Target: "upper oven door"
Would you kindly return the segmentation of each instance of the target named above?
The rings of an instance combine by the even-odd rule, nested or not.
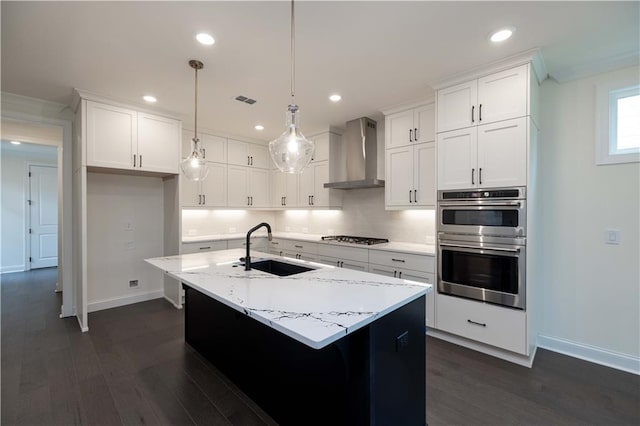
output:
[[[488,201],[478,200],[476,201],[440,201],[438,211],[438,231],[443,233],[508,237],[512,238],[525,237],[526,221],[526,200],[507,201],[503,200]]]

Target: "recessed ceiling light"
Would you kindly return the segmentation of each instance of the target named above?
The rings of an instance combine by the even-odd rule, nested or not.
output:
[[[13,140],[14,141],[10,141],[11,144],[16,145],[20,145],[21,143],[21,142]]]
[[[142,97],[146,102],[150,103],[154,103],[158,100],[153,96],[149,95],[146,95]]]
[[[259,131],[260,131],[264,130],[264,126],[259,124],[257,125],[255,125],[254,128]]]
[[[334,102],[337,102],[341,100],[341,96],[338,94],[334,94],[330,96],[329,99]]]
[[[510,38],[515,30],[515,28],[511,27],[506,27],[508,28],[503,28],[494,32],[490,37],[490,40],[495,43],[501,42],[506,40]]]
[[[200,33],[196,35],[196,37],[197,41],[204,45],[213,45],[215,42],[214,38],[210,35],[206,33]]]

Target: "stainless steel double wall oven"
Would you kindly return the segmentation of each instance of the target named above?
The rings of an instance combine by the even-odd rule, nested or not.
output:
[[[459,191],[438,191],[438,259],[439,264],[437,281],[439,293],[474,299],[519,309],[525,309],[526,305],[526,187],[483,190]]]

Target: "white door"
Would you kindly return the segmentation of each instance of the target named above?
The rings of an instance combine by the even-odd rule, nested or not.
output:
[[[526,185],[527,169],[527,117],[515,119],[484,125],[478,127],[478,188],[498,187],[521,186]]]
[[[30,208],[30,269],[58,266],[57,254],[58,244],[58,207],[57,184],[57,167],[29,166]]]
[[[248,148],[247,152],[250,158],[249,159],[250,166],[260,168],[268,169],[269,167],[270,156],[267,147],[254,144],[247,144]]]
[[[270,189],[271,197],[271,201],[270,203],[272,207],[284,207],[285,187],[286,184],[285,179],[285,174],[277,170],[270,170],[270,180],[271,184]]]
[[[330,206],[330,189],[324,187],[324,183],[329,182],[329,163],[328,162],[322,162],[316,163],[308,167],[314,169],[314,191],[312,195],[312,206]]]
[[[221,137],[205,134],[200,134],[199,137],[205,160],[210,162],[227,163],[227,157],[226,152],[227,140]]]
[[[285,176],[285,195],[284,203],[286,207],[294,207],[298,206],[298,174],[287,173],[283,173]]]
[[[523,65],[518,67],[481,78],[478,81],[478,124],[483,124],[520,117],[527,115],[527,109],[528,65]]]
[[[315,168],[313,163],[306,168],[299,175],[298,201],[298,205],[302,207],[311,205],[311,197],[314,193],[315,187]]]
[[[436,202],[436,185],[435,162],[435,143],[426,143],[414,146],[414,200],[414,204],[422,206],[435,206]]]
[[[435,142],[435,104],[430,104],[414,110],[414,126],[417,130],[417,135],[414,135],[414,139],[416,143]]]
[[[406,146],[398,148],[386,150],[386,173],[387,177],[385,185],[386,205],[391,206],[405,206],[412,205],[413,195],[412,196],[413,186],[413,146]]]
[[[179,172],[181,129],[181,125],[180,121],[159,116],[143,113],[138,113],[138,155],[137,168],[142,170],[173,173],[178,174]]]
[[[438,189],[442,190],[447,189],[457,189],[476,188],[478,180],[477,159],[477,127],[470,127],[463,129],[438,134],[437,151]]]
[[[468,127],[477,124],[478,111],[476,110],[477,92],[477,79],[469,82],[464,83],[444,89],[438,91],[437,100],[437,129],[438,133]]]
[[[228,163],[229,164],[239,165],[244,166],[250,166],[250,160],[248,152],[247,143],[240,141],[232,139],[228,139],[227,147]]]
[[[201,186],[199,181],[192,181],[188,179],[183,176],[180,177],[181,187],[180,195],[181,199],[181,206],[185,207],[198,206],[202,204],[201,191]]]
[[[387,149],[394,148],[411,144],[414,139],[413,130],[413,110],[406,111],[390,115],[386,118],[385,142]]]

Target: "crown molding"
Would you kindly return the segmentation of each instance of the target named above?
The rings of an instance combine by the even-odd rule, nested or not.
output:
[[[396,113],[405,111],[411,109],[435,103],[435,96],[430,97],[416,100],[404,103],[394,105],[381,109],[381,111],[385,116]]]
[[[37,116],[45,117],[64,120],[73,120],[74,114],[72,110],[66,105],[58,103],[30,97],[15,94],[6,92],[1,92],[1,106],[3,114],[10,111]]]
[[[107,104],[114,106],[125,108],[134,109],[137,111],[141,112],[178,120],[183,121],[179,114],[171,111],[160,109],[151,109],[146,105],[135,103],[128,101],[111,98],[82,89],[74,88],[72,99],[70,106],[73,111],[77,113],[81,99],[84,99]]]
[[[550,73],[550,77],[559,83],[564,83],[602,73],[633,66],[638,66],[640,62],[640,51],[637,50],[611,56],[600,60],[568,67]]]

